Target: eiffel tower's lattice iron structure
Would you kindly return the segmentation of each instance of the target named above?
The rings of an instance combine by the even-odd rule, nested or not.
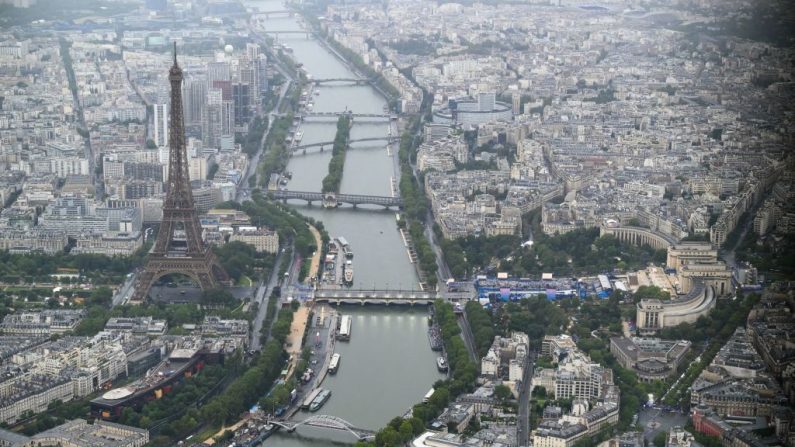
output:
[[[178,273],[190,277],[205,290],[228,281],[228,276],[217,260],[212,250],[202,242],[200,226],[190,184],[185,136],[181,85],[183,80],[183,73],[177,62],[176,43],[174,43],[174,64],[169,71],[171,111],[170,116],[168,190],[163,206],[163,215],[157,239],[146,265],[137,282],[131,301],[139,303],[145,301],[153,284],[164,275]]]

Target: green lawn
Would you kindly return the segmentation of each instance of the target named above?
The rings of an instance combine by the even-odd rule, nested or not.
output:
[[[251,287],[253,284],[253,282],[248,276],[244,275],[238,280],[238,285],[244,287]]]

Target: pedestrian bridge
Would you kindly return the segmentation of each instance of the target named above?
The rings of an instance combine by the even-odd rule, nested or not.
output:
[[[281,190],[274,190],[267,192],[275,199],[279,199],[285,201],[293,199],[303,200],[311,205],[314,202],[321,202],[325,208],[334,208],[342,204],[349,204],[355,206],[365,204],[382,206],[386,208],[403,206],[403,201],[401,197],[375,196],[348,194],[343,194]]]
[[[325,141],[321,142],[292,146],[288,149],[292,152],[301,152],[306,153],[306,149],[313,148],[320,148],[321,153],[325,147],[332,148],[334,141]],[[375,142],[381,142],[392,143],[398,140],[398,138],[389,136],[383,137],[373,137],[354,139],[348,140],[348,143]]]
[[[356,427],[349,422],[335,416],[323,415],[315,415],[301,421],[293,423],[285,421],[270,420],[268,423],[284,428],[288,432],[292,433],[299,427],[304,425],[319,428],[340,431],[345,431],[351,434],[361,441],[373,439],[377,433],[371,430]]]
[[[373,304],[388,305],[392,304],[401,305],[424,305],[431,304],[438,298],[438,294],[434,291],[406,290],[366,290],[344,289],[319,289],[314,291],[312,295],[315,302],[325,302],[331,304]]]

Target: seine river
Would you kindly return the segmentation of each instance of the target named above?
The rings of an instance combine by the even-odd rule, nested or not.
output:
[[[378,429],[395,416],[399,416],[420,400],[436,380],[444,377],[436,371],[435,354],[430,349],[427,337],[427,311],[423,308],[387,307],[342,307],[339,312],[353,316],[351,341],[337,343],[337,351],[342,355],[339,373],[326,379],[322,385],[332,391],[332,397],[318,413],[340,417],[361,428]],[[395,213],[378,209],[342,209],[326,210],[320,207],[294,204],[302,213],[322,221],[331,237],[344,236],[354,251],[354,289],[387,288],[418,289],[418,279],[396,226]],[[395,168],[394,159],[383,142],[355,143],[347,153],[340,193],[390,196]],[[314,88],[320,93],[311,97],[314,112],[340,112],[347,109],[359,113],[382,114],[387,101],[371,86],[321,85]],[[300,34],[279,36],[278,41],[292,49],[294,57],[314,79],[356,77],[351,71],[317,41]],[[287,165],[293,176],[286,188],[296,191],[320,191],[322,179],[327,173],[331,154],[328,146],[325,151],[310,150],[305,154],[296,154]],[[265,441],[266,445],[296,447],[321,446],[355,442],[350,434],[302,426],[295,434],[278,434]],[[332,118],[311,118],[302,125],[303,144],[333,140],[337,121]],[[388,123],[356,123],[355,119],[350,138],[383,137],[389,133]],[[301,30],[296,18],[278,14],[271,17],[267,24],[269,30]],[[244,4],[262,11],[284,10],[279,0],[248,1]],[[297,419],[308,417],[310,413],[298,412]]]

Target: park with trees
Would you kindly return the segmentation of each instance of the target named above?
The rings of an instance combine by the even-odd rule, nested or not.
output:
[[[621,271],[644,268],[650,263],[665,264],[666,254],[664,250],[656,250],[648,246],[639,247],[620,241],[611,235],[599,236],[599,228],[579,229],[563,234],[551,236],[544,234],[532,213],[527,220],[534,226],[532,232],[534,238],[532,245],[524,247],[522,238],[518,236],[471,236],[453,240],[440,238],[445,259],[454,277],[459,278],[471,277],[480,272],[488,272],[498,269],[517,277],[538,276],[544,272],[553,272],[559,276],[567,276],[602,273],[616,269]]]
[[[18,254],[0,250],[0,281],[9,285],[24,283],[48,283],[53,281],[52,275],[63,272],[79,274],[83,278],[96,285],[108,285],[121,283],[126,275],[134,269],[143,265],[147,251],[150,245],[146,244],[131,256],[112,256],[93,254],[69,254],[65,252],[50,255],[42,253]]]

